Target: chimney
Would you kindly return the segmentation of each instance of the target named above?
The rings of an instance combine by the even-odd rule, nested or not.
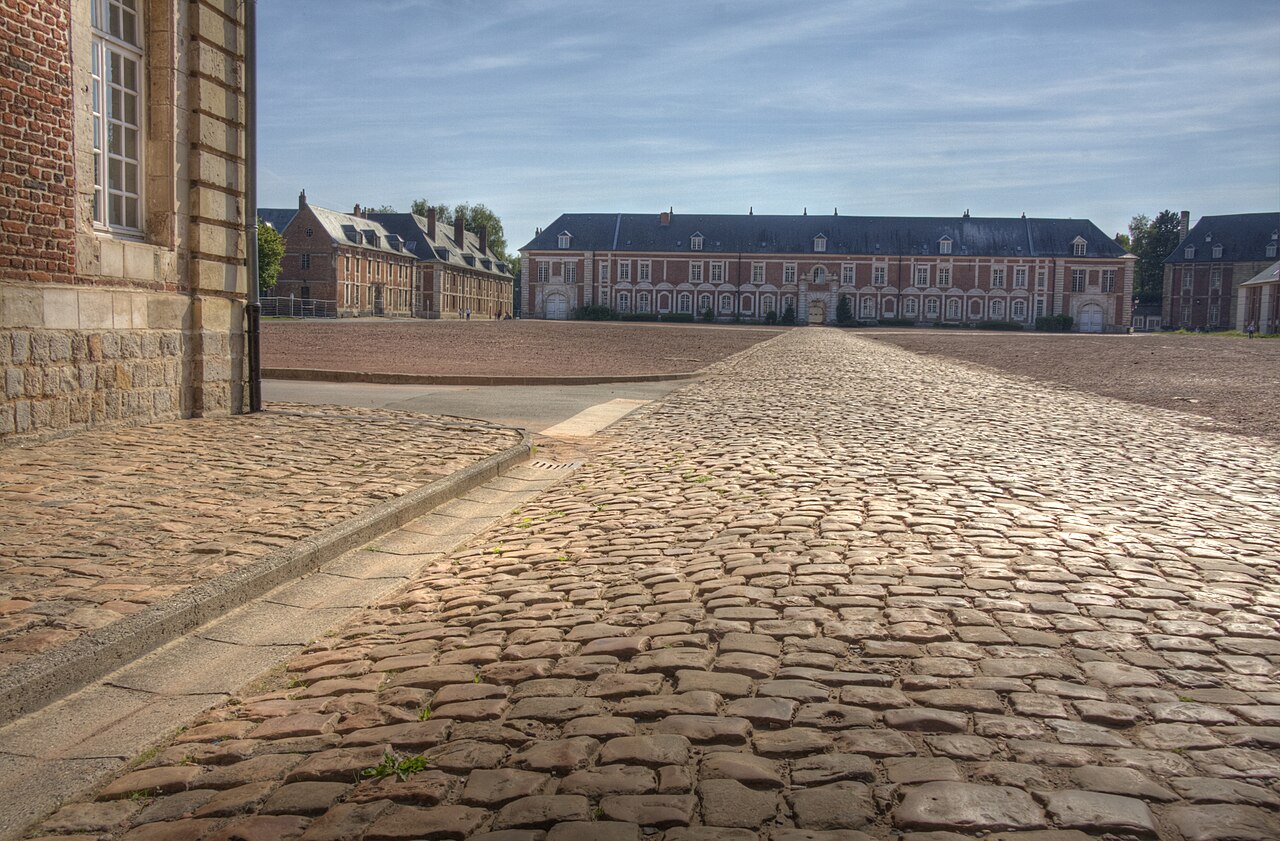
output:
[[[481,227],[478,236],[479,250],[482,256],[486,256],[488,251],[488,236],[487,227]]]
[[[462,213],[455,214],[454,227],[454,238],[460,251],[465,250],[465,233],[464,222]]]
[[[966,208],[963,214],[962,218],[970,218],[970,212],[968,208]]]
[[[753,215],[753,206],[749,207],[749,212],[748,216]]]
[[[429,239],[434,243],[436,238],[437,210],[433,207],[429,207],[426,215],[427,221],[427,234]]]
[[[836,208],[833,208],[833,216],[838,216],[838,207],[834,207]]]
[[[1185,239],[1189,232],[1189,228],[1190,214],[1188,210],[1183,210],[1180,214],[1180,225],[1179,227],[1180,239]]]
[[[305,189],[300,191],[298,201],[298,205],[299,209],[306,207],[307,203]]]
[[[807,205],[803,210],[803,215],[806,216],[807,216]]]
[[[362,217],[362,211],[361,207],[358,203],[354,205],[353,215],[357,217]]]
[[[661,226],[668,226],[670,222],[671,216],[671,212],[661,212],[660,214],[659,221]]]
[[[1114,241],[1118,244],[1123,245],[1123,233],[1117,232],[1114,236]]]

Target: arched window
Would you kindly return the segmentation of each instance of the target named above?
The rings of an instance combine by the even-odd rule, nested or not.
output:
[[[729,294],[721,294],[719,300],[719,309],[721,313],[731,313],[733,310],[732,296]]]
[[[699,296],[699,313],[705,313],[712,305],[712,296],[709,294],[703,294]]]
[[[650,302],[650,293],[646,292],[639,292],[637,295],[637,312],[642,313],[647,313],[651,311]]]
[[[826,271],[824,267],[819,266],[814,268],[812,275],[812,283],[826,283]]]
[[[958,320],[960,317],[960,300],[957,298],[949,298],[946,303],[946,318],[950,320]]]
[[[754,299],[752,295],[748,294],[741,297],[741,312],[746,315],[750,315],[754,313]]]
[[[999,320],[1004,318],[1005,308],[1005,302],[1000,299],[995,299],[990,302],[990,315],[992,319]]]
[[[939,305],[937,299],[932,297],[927,299],[925,307],[927,317],[936,318],[939,313]]]
[[[619,292],[617,295],[617,310],[624,313],[630,312],[630,294],[626,292]]]
[[[861,317],[866,318],[871,318],[875,317],[875,299],[871,297],[864,297],[861,301]]]
[[[916,317],[918,313],[918,300],[915,298],[907,298],[903,303],[903,313],[905,317]]]
[[[662,313],[669,312],[671,307],[671,298],[670,293],[664,291],[657,294],[657,307],[659,312]]]
[[[1024,321],[1026,318],[1026,302],[1022,300],[1014,300],[1011,306],[1012,318],[1016,321]]]
[[[686,292],[680,294],[678,298],[678,311],[682,313],[692,313],[692,295]]]
[[[766,313],[771,310],[775,310],[775,296],[767,294],[761,297],[761,308],[762,312]]]

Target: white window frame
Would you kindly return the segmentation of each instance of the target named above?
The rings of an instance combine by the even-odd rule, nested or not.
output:
[[[1195,245],[1190,245],[1192,246],[1187,246],[1184,250],[1184,258],[1189,260],[1194,259],[1195,255]]]
[[[783,284],[795,284],[797,280],[797,263],[785,263],[783,271]]]
[[[950,296],[946,301],[944,311],[946,320],[960,320],[962,311],[961,306],[961,301],[958,297]]]
[[[1104,293],[1111,293],[1115,291],[1115,286],[1117,273],[1117,269],[1103,269],[1101,273],[1101,291]]]
[[[926,264],[914,267],[914,286],[921,288],[929,286],[929,268]]]
[[[710,267],[710,282],[714,284],[719,284],[724,282],[725,274],[725,263],[722,261],[712,261]]]
[[[1071,269],[1071,293],[1076,294],[1085,292],[1087,281],[1087,271],[1084,269]]]
[[[576,263],[566,262],[564,266],[563,277],[564,283],[569,284],[575,283],[577,279]]]
[[[887,265],[881,264],[873,265],[873,270],[872,285],[882,287],[887,285]]]
[[[91,147],[94,164],[94,193],[92,211],[94,225],[102,230],[138,235],[144,231],[145,140],[144,123],[146,111],[145,83],[146,77],[145,27],[140,3],[129,0],[91,0],[91,46],[90,79]],[[133,42],[125,36],[125,21],[131,15],[133,19]],[[109,144],[113,126],[120,142],[114,151]],[[126,61],[133,64],[133,85],[129,87]],[[118,60],[122,78],[113,78],[113,60]],[[116,31],[111,30],[112,10],[118,23]],[[116,218],[113,209],[118,198],[121,213]],[[130,97],[133,103],[133,120],[128,119]],[[129,189],[129,174],[133,174],[133,189]],[[113,104],[118,96],[120,114]],[[113,179],[112,172],[116,166],[119,174]]]
[[[695,251],[703,251],[704,237],[700,234],[694,234],[690,239],[690,250]]]
[[[601,262],[599,268],[599,280],[602,282],[609,282],[609,262]]]
[[[1223,247],[1221,243],[1217,243],[1212,246],[1212,257],[1216,259],[1217,258],[1221,258],[1223,254]]]
[[[1184,294],[1192,291],[1194,287],[1194,270],[1190,267],[1183,267],[1181,275],[1181,288]]]
[[[1027,312],[1025,300],[1017,299],[1011,303],[1011,319],[1015,321],[1025,321]]]
[[[1266,247],[1266,256],[1269,258],[1273,258],[1277,256],[1277,242],[1271,242]]]
[[[558,235],[557,240],[558,248],[563,249],[567,249],[571,247],[571,235],[567,232],[563,232]]]
[[[951,265],[938,266],[937,273],[937,284],[939,288],[949,288],[951,285]]]
[[[1047,284],[1047,273],[1045,269],[1042,268],[1037,270],[1036,281],[1036,291],[1045,291]]]
[[[765,280],[765,264],[762,262],[753,262],[751,269],[751,282],[754,284],[763,284]]]
[[[537,279],[539,283],[547,283],[549,280],[549,267],[548,263],[540,261],[537,265]]]
[[[1222,284],[1222,276],[1223,274],[1221,265],[1215,265],[1211,267],[1210,278],[1210,291],[1220,291]]]
[[[815,236],[813,242],[813,251],[816,253],[826,253],[827,239],[824,235],[820,234]]]
[[[940,310],[938,299],[935,297],[928,297],[925,302],[925,310],[926,318],[939,318]]]
[[[938,253],[941,255],[948,255],[952,253],[952,239],[945,237],[939,240],[938,249]]]
[[[860,317],[868,319],[875,317],[875,298],[868,296],[862,298],[860,306]]]
[[[618,265],[618,283],[630,282],[631,278],[631,264],[629,260],[620,261]]]
[[[855,285],[856,272],[854,264],[842,264],[841,269],[841,285]]]
[[[903,302],[902,312],[904,317],[914,318],[918,317],[918,299],[914,297],[908,297]]]
[[[651,260],[640,260],[638,263],[638,275],[637,282],[644,283],[650,283],[652,278]]]
[[[690,261],[689,279],[691,283],[702,283],[704,276],[704,265],[702,261]]]
[[[1013,289],[1027,289],[1028,269],[1024,266],[1019,266],[1014,269]]]
[[[992,320],[1005,320],[1005,301],[999,298],[995,298],[989,302],[989,315]]]
[[[309,270],[311,267],[311,253],[304,253],[300,255],[300,270]]]
[[[1086,256],[1087,250],[1087,242],[1078,236],[1073,242],[1073,256],[1079,257]]]
[[[1006,267],[1000,266],[996,266],[991,268],[991,288],[1006,288],[1007,272]]]

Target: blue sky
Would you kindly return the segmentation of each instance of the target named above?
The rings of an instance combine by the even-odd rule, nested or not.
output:
[[[407,209],[412,200],[484,202],[502,218],[513,251],[562,212],[675,212],[840,213],[848,215],[938,215],[1088,217],[1108,233],[1124,230],[1133,214],[1188,209],[1193,215],[1280,210],[1280,21],[1275,0],[1107,0],[846,0],[839,2],[728,0],[258,0],[260,205],[290,206],[304,186],[312,203],[346,211],[356,202]]]

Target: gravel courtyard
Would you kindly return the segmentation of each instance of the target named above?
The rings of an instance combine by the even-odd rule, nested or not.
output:
[[[101,792],[97,802],[70,805],[41,827],[50,834],[104,833],[113,838],[488,839],[492,841],[812,841],[1147,838],[1163,841],[1271,841],[1280,836],[1280,631],[1280,459],[1272,443],[1193,428],[1180,415],[1026,381],[832,330],[799,330],[751,351],[610,428],[584,465],[561,484],[421,574],[408,589],[293,661],[277,690],[219,709]]]

